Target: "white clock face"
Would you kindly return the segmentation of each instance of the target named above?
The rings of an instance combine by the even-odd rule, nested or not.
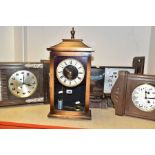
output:
[[[155,87],[151,85],[147,84],[143,84],[135,88],[133,92],[132,93],[132,99],[133,103],[136,107],[142,111],[150,112],[154,110],[155,110]]]
[[[38,83],[37,84],[37,79],[35,75],[31,72],[26,70],[21,70],[19,71],[18,71],[12,74],[10,78],[9,79],[8,83],[8,87],[11,93],[15,96],[21,98],[29,97],[30,96],[36,91]]]
[[[106,94],[110,94],[113,86],[114,86],[115,83],[118,77],[118,72],[120,71],[124,71],[122,70],[127,71],[131,73],[133,73],[136,71],[132,68],[105,68],[105,72],[104,87],[104,93]]]
[[[85,74],[85,70],[81,62],[75,59],[71,58],[68,58],[64,60],[59,63],[56,70],[56,75],[60,83],[65,86],[70,87],[74,87],[78,85],[83,81]]]

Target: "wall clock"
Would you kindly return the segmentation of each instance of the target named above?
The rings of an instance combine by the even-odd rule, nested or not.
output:
[[[131,74],[128,72],[119,72],[119,76],[112,90],[112,94],[111,96],[114,103],[115,109],[115,113],[118,115],[126,115],[155,120],[155,76],[149,75],[145,75]]]
[[[111,66],[101,66],[99,67],[92,67],[91,72],[91,87],[90,96],[90,107],[95,108],[102,108],[113,107],[113,104],[111,100],[111,92],[112,88],[114,85],[118,77],[118,72],[122,70],[125,71],[129,71],[131,73],[135,73],[135,68],[131,67],[127,67],[121,66],[123,67]]]
[[[64,39],[61,43],[46,49],[50,51],[50,112],[48,115],[49,117],[70,118],[91,119],[91,112],[89,108],[89,104],[90,98],[89,100],[90,92],[90,82],[91,60],[91,52],[93,52],[91,48],[84,44],[81,39],[75,39],[74,36],[75,32],[73,27],[71,33],[71,39]]]
[[[105,71],[104,86],[104,94],[111,94],[112,87],[113,87],[118,77],[118,72],[121,71],[127,71],[131,73],[135,73],[135,69],[132,67],[125,67],[121,66],[123,67],[105,67]]]
[[[138,57],[134,57],[132,62],[132,66],[131,67],[125,66],[102,66],[102,68],[105,68],[105,72],[104,85],[104,94],[109,94],[110,96],[112,88],[114,85],[118,77],[118,72],[121,71],[128,71],[129,73],[133,73],[142,75],[144,71],[145,56],[144,58],[144,56],[140,56]]]
[[[0,106],[17,105],[35,103],[43,103],[44,101],[44,93],[43,74],[43,64],[41,63],[16,63],[18,62],[12,63],[13,62],[7,63],[0,63]]]

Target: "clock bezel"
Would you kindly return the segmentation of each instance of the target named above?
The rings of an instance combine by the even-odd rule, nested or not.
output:
[[[14,74],[13,72],[9,78],[8,82],[8,86],[10,93],[18,98],[27,98],[32,96],[36,91],[38,87],[38,81],[35,74],[34,73],[30,71],[25,69],[26,70],[20,70],[14,72]],[[15,93],[11,90],[11,88],[9,84],[13,75],[19,72],[25,72],[25,71],[29,72],[34,76],[36,84],[35,86],[35,90],[34,88],[32,92],[29,96],[24,97],[26,96],[20,96]]]
[[[145,110],[142,108],[138,107],[133,99],[134,94],[133,96],[134,91],[137,91],[135,90],[144,85],[145,85],[153,87],[155,90],[155,86],[152,85],[148,83],[143,83],[145,84],[141,84],[137,86],[133,89],[132,96],[132,102],[134,105],[136,107],[140,110],[146,112],[151,112],[155,110],[155,105],[154,108],[151,110]],[[155,99],[154,98],[154,100],[155,100]]]

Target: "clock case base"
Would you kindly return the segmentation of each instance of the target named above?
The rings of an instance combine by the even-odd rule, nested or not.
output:
[[[76,112],[68,111],[58,110],[54,110],[54,111],[49,113],[48,116],[49,117],[59,118],[63,118],[67,119],[65,118],[74,119],[82,119],[91,120],[91,110],[90,110],[87,112]]]

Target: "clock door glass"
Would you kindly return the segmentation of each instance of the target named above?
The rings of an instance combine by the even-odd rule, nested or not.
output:
[[[9,79],[8,83],[8,87],[11,93],[15,96],[21,98],[29,97],[30,96],[36,91],[38,83],[37,80],[36,76],[31,72],[26,70],[22,70],[18,71],[12,74],[10,78]]]
[[[65,86],[70,87],[74,87],[80,84],[83,80],[85,75],[85,71],[83,66],[81,62],[77,60],[72,58],[67,58],[69,59],[66,59],[60,62],[57,67],[56,72],[57,77],[60,83]]]
[[[144,85],[141,85],[135,88],[132,94],[132,99],[133,103],[136,107],[142,111],[150,112],[154,110],[155,110],[155,87],[151,85],[147,84],[142,84]]]

